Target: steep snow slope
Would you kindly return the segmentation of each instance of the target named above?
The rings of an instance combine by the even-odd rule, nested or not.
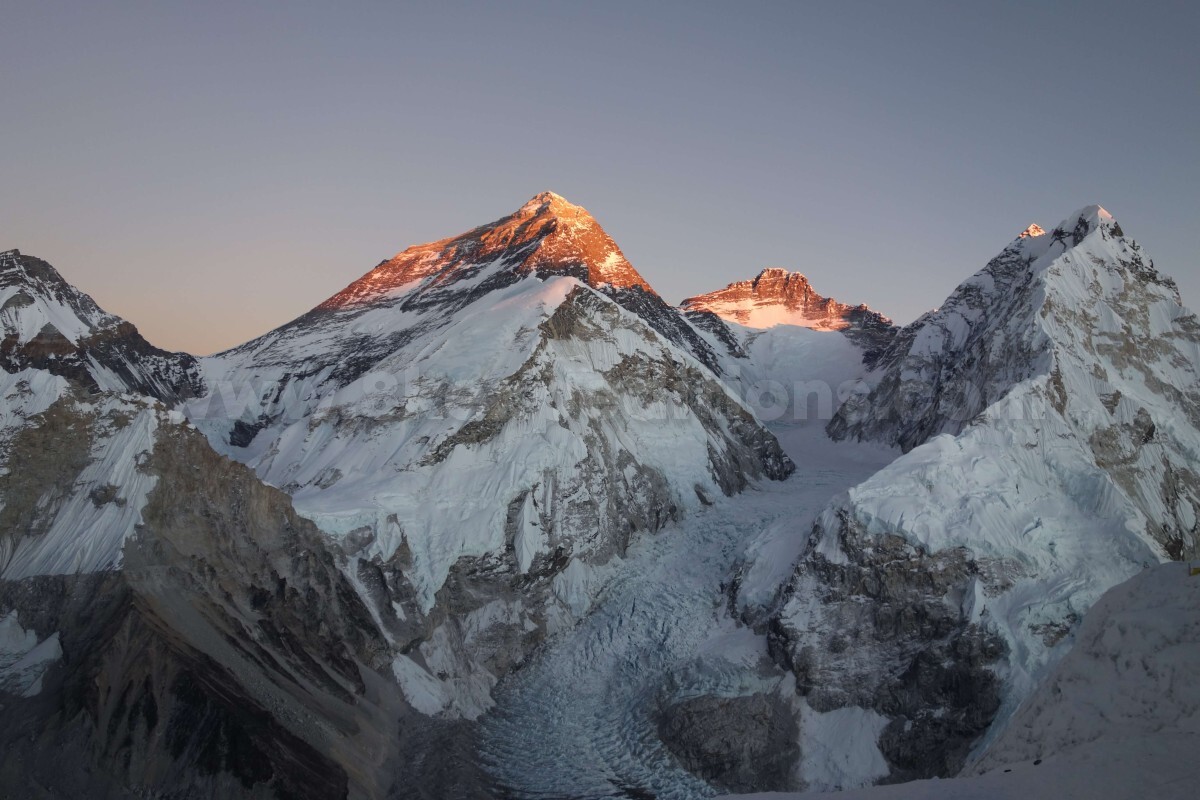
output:
[[[980,741],[990,741],[1063,650],[1083,614],[1104,590],[1158,561],[1195,552],[1200,453],[1200,325],[1179,303],[1178,294],[1104,210],[1092,206],[1070,217],[1051,234],[1023,236],[953,294],[942,307],[901,332],[869,389],[847,402],[830,425],[831,433],[915,448],[839,499],[820,516],[782,604],[772,617],[772,651],[794,674],[809,703],[822,710],[863,707],[890,719],[878,741],[895,779],[952,774]]]
[[[182,421],[156,400],[172,401],[194,394],[204,387],[192,356],[161,351],[145,341],[129,323],[100,309],[90,297],[69,284],[48,263],[13,250],[0,253],[0,367],[0,553],[0,579],[14,580],[29,576],[84,573],[113,568],[120,564],[122,545],[141,521],[141,510],[155,481],[139,467],[153,446],[156,428],[167,420]]]
[[[0,477],[0,579],[15,580],[31,576],[94,572],[119,567],[123,545],[141,522],[141,511],[156,480],[140,468],[154,445],[156,428],[166,422],[183,420],[150,400],[104,394],[87,397],[58,385],[63,393],[38,413],[25,418],[25,426],[5,428],[6,457]],[[0,380],[15,381],[18,390],[39,380],[36,373],[28,372],[0,376]]]
[[[985,752],[970,777],[843,792],[832,795],[749,795],[745,798],[831,797],[840,800],[975,800],[1026,800],[1030,798],[1068,798],[1072,800],[1132,800],[1139,798],[1182,800],[1195,796],[1194,754],[1200,743],[1200,686],[1194,678],[1200,673],[1200,577],[1189,576],[1185,564],[1166,564],[1145,570],[1104,594],[1087,614],[1068,653],[1018,711],[1004,733]]]
[[[736,354],[723,355],[721,363],[722,374],[763,422],[784,424],[819,423],[823,427],[832,419],[836,410],[847,398],[864,389],[864,382],[872,377],[863,363],[864,355],[862,344],[837,332],[783,324],[766,329],[749,328],[730,321],[722,326],[736,344]]]
[[[0,579],[13,580],[35,575],[70,574],[111,569],[120,563],[123,543],[135,530],[154,479],[139,468],[153,446],[155,429],[167,419],[179,420],[153,398],[124,392],[146,391],[172,398],[201,386],[191,357],[161,352],[142,341],[131,325],[100,310],[89,297],[68,284],[45,262],[10,251],[0,255],[0,296],[4,297],[3,309],[5,369],[0,374]]]
[[[195,359],[187,354],[162,352],[145,341],[133,325],[100,309],[90,297],[69,284],[46,262],[11,250],[0,253],[0,366],[10,373],[33,367],[70,378],[91,389],[144,394],[169,402],[198,394],[203,389]]]

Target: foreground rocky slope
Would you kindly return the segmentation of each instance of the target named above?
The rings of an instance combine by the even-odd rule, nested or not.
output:
[[[878,440],[912,450],[831,504],[813,529],[806,552],[770,622],[772,653],[796,675],[798,690],[816,710],[860,709],[876,718],[879,727],[862,732],[865,747],[878,747],[888,763],[887,780],[954,774],[972,751],[1000,733],[1013,710],[1068,645],[1082,615],[1103,591],[1158,560],[1195,556],[1200,483],[1194,472],[1200,450],[1200,328],[1169,280],[1161,276],[1106,211],[1092,206],[1068,218],[1050,234],[1022,236],[944,303],[899,334],[866,391],[846,402],[828,428],[833,436]]]
[[[0,602],[9,623],[43,644],[53,641],[55,656],[4,688],[0,783],[20,797],[97,797],[183,796],[308,797],[381,796],[387,791],[405,706],[396,687],[375,670],[388,667],[369,614],[322,544],[316,527],[294,514],[285,495],[262,485],[246,468],[215,455],[196,431],[165,419],[139,468],[155,483],[140,510],[143,521],[121,550],[121,568],[91,572],[47,573],[0,581]]]
[[[1200,740],[1200,693],[1193,677],[1200,669],[1200,577],[1190,576],[1184,564],[1165,564],[1146,570],[1107,592],[1087,613],[1076,636],[1075,645],[1023,705],[1010,724],[966,775],[951,780],[925,781],[825,795],[763,795],[778,800],[819,797],[858,800],[1022,800],[1033,797],[1070,798],[1074,800],[1123,800],[1134,797],[1182,800],[1195,796],[1192,759]]]
[[[25,298],[4,318],[9,336],[23,343],[0,378],[0,670],[0,785],[12,797],[379,797],[391,790],[400,771],[394,763],[406,714],[415,719],[393,678],[382,635],[315,526],[295,513],[286,494],[262,484],[248,468],[216,454],[184,417],[138,389],[179,397],[199,385],[192,361],[163,354],[134,338],[130,349],[108,349],[110,333],[133,330],[66,284],[46,265],[24,257],[6,272],[8,297]],[[58,336],[70,343],[42,367],[32,351]],[[42,338],[21,338],[35,327]],[[121,365],[105,366],[115,352]]]

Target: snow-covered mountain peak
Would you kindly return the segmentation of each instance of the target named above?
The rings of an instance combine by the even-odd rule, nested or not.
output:
[[[1149,357],[1172,347],[1183,347],[1175,360],[1182,364],[1200,363],[1193,350],[1198,340],[1194,315],[1182,307],[1175,282],[1159,274],[1137,243],[1126,237],[1119,223],[1098,204],[1078,209],[1045,234],[1017,238],[979,272],[962,283],[939,308],[924,315],[898,335],[881,361],[888,373],[872,392],[875,400],[865,406],[854,400],[841,408],[829,428],[834,437],[881,438],[907,450],[940,433],[958,433],[982,411],[1029,377],[1058,373],[1069,363],[1076,366],[1082,382],[1072,400],[1077,405],[1108,391],[1108,376],[1119,370],[1140,385],[1139,373],[1155,370],[1149,384],[1175,386],[1185,395],[1195,392],[1193,371],[1172,376],[1166,355],[1152,368]],[[1144,364],[1134,365],[1128,353],[1141,352]],[[972,380],[964,380],[962,364],[972,365]],[[886,411],[874,404],[886,398]],[[1117,394],[1128,397],[1132,390],[1127,387]]]
[[[822,330],[843,330],[851,328],[888,329],[892,321],[863,305],[852,306],[817,294],[804,274],[777,267],[762,269],[754,279],[731,283],[721,290],[685,299],[681,305],[685,312],[710,312],[725,320],[754,328],[769,328],[778,325],[793,325]]]
[[[0,252],[0,321],[5,339],[13,339],[15,344],[26,344],[39,337],[46,339],[64,339],[72,345],[101,328],[116,325],[121,320],[102,311],[90,298],[73,287],[48,263],[21,254],[18,249]]]
[[[528,274],[573,276],[594,287],[638,288],[653,294],[650,285],[640,276],[608,234],[586,210],[551,192],[542,192],[506,217],[453,237],[408,248],[381,264],[318,307],[326,311],[352,307],[408,296],[437,294],[453,285],[457,289],[485,285],[491,288],[509,284]]]
[[[1200,555],[1200,320],[1181,305],[1178,291],[1104,208],[1088,205],[1042,235],[1018,238],[954,291],[941,306],[900,331],[878,360],[876,372],[837,411],[827,430],[836,439],[872,440],[898,446],[906,453],[832,503],[819,520],[774,626],[783,663],[790,664],[814,708],[868,708],[890,718],[891,732],[875,740],[895,769],[891,779],[945,774],[998,731],[1050,665],[1061,656],[1082,615],[1103,591],[1157,561]],[[918,705],[898,699],[914,686],[935,687]],[[867,592],[887,614],[861,613],[867,583]],[[902,692],[888,685],[898,674],[909,676]],[[953,671],[932,677],[951,662]]]
[[[1082,208],[1069,215],[1049,232],[1036,225],[1031,225],[1014,243],[1035,259],[1040,259],[1045,256],[1056,258],[1068,249],[1080,246],[1089,234],[1099,234],[1103,230],[1105,238],[1121,239],[1124,235],[1113,216],[1101,206],[1093,204]],[[1047,265],[1049,260],[1042,262],[1042,266]]]
[[[587,215],[586,209],[571,203],[562,196],[552,191],[544,191],[531,198],[517,213],[535,214],[547,207],[554,213],[562,215]]]
[[[11,374],[33,368],[69,379],[88,389],[143,393],[168,402],[200,393],[202,386],[194,359],[186,354],[165,352],[148,344],[132,324],[101,309],[91,297],[70,284],[49,263],[13,250],[0,252],[0,367]]]

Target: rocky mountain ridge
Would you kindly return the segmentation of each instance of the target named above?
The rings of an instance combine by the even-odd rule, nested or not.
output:
[[[769,327],[776,324],[790,324],[821,330],[842,330],[848,328],[866,328],[890,324],[890,320],[865,305],[849,305],[818,294],[804,274],[774,267],[762,269],[754,279],[729,283],[724,289],[687,298],[679,306],[685,311],[709,311],[725,319],[750,327]]]

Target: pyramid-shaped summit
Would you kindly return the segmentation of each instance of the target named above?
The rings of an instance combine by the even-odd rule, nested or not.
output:
[[[614,241],[585,209],[550,191],[537,194],[512,214],[457,236],[410,247],[383,263],[322,304],[322,309],[333,309],[369,303],[379,298],[443,287],[474,278],[503,283],[529,274],[573,276],[594,287],[637,288],[653,293],[651,287],[631,265]]]

